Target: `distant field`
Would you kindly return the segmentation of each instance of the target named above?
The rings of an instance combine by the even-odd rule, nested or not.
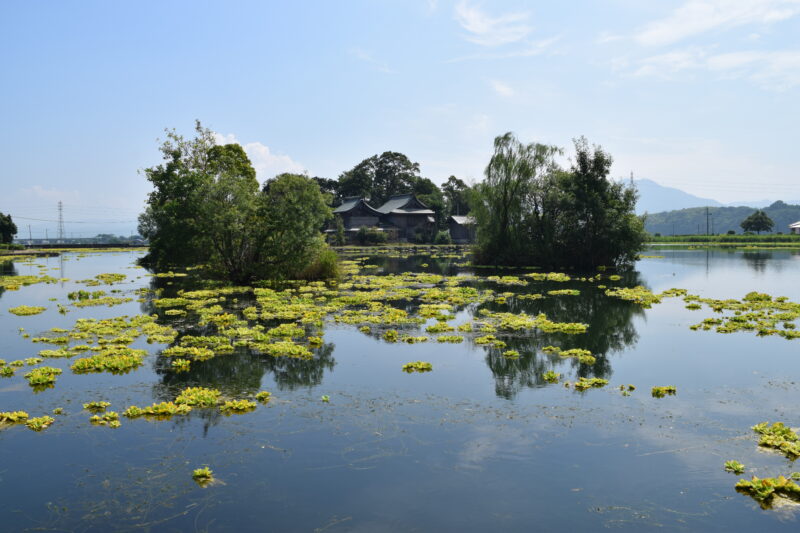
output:
[[[767,234],[763,235],[686,235],[664,236],[649,236],[648,243],[668,243],[672,244],[683,243],[695,244],[696,243],[727,243],[739,245],[752,244],[777,243],[782,243],[800,245],[800,235],[786,235]]]

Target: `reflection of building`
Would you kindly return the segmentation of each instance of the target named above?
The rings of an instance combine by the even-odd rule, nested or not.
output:
[[[471,216],[460,216],[454,215],[449,217],[448,222],[449,231],[452,242],[456,244],[464,244],[474,242],[475,238],[475,219]]]
[[[800,234],[800,221],[794,223],[789,225],[790,233],[793,234]]]
[[[376,227],[401,240],[414,240],[418,233],[431,233],[435,225],[435,212],[423,203],[412,194],[394,195],[377,209],[369,205],[365,199],[357,197],[351,197],[345,198],[342,204],[333,210],[334,214],[342,219],[346,234],[351,237],[362,227]]]

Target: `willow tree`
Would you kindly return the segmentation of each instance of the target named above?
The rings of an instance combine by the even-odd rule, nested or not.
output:
[[[554,158],[561,151],[556,147],[535,143],[523,144],[510,132],[496,138],[494,142],[494,153],[485,171],[485,180],[475,185],[471,194],[471,213],[476,218],[477,236],[477,260],[484,263],[503,264],[526,263],[532,256],[529,218],[541,212],[544,200],[542,193],[547,190],[556,169]]]
[[[587,269],[602,265],[615,266],[632,263],[643,246],[645,235],[642,218],[635,216],[636,190],[609,179],[612,158],[598,146],[590,147],[584,138],[575,141],[576,159],[569,170],[560,169],[555,160],[561,149],[536,143],[522,144],[510,133],[495,138],[495,151],[486,170],[486,179],[474,187],[470,202],[477,222],[476,260],[482,263]]]

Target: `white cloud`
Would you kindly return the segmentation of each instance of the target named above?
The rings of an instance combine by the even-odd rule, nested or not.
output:
[[[531,27],[526,24],[529,16],[527,12],[503,14],[494,18],[477,7],[471,6],[465,1],[460,1],[455,8],[455,17],[457,21],[468,34],[465,39],[479,45],[492,47],[522,41],[531,31]]]
[[[371,53],[359,48],[354,48],[350,50],[350,54],[355,58],[370,65],[378,71],[391,74],[396,72],[388,66],[388,64],[375,58]]]
[[[702,71],[713,73],[723,78],[732,79],[746,79],[768,90],[783,91],[800,85],[800,50],[768,51],[744,51],[712,54],[708,49],[696,48],[688,48],[648,57],[638,61],[632,75],[642,77],[647,76],[672,79],[681,72]]]
[[[214,133],[216,144],[240,144],[246,153],[256,171],[257,177],[261,180],[269,179],[278,174],[286,172],[297,173],[306,173],[307,171],[303,165],[293,160],[287,155],[274,154],[269,147],[259,142],[253,142],[245,144],[240,143],[234,134],[223,135],[218,133]]]
[[[530,57],[542,54],[552,47],[552,45],[560,39],[560,36],[555,36],[543,40],[527,43],[523,47],[513,50],[503,52],[472,54],[454,58],[446,61],[446,63],[451,63],[469,60],[482,59],[502,59],[520,57]]]
[[[497,94],[502,97],[506,97],[506,98],[514,96],[515,92],[513,88],[506,84],[498,80],[489,80],[490,85],[495,92]]]
[[[650,23],[634,36],[640,44],[651,46],[671,44],[692,36],[719,29],[728,29],[750,24],[769,24],[785,20],[800,14],[800,0],[687,0],[665,18]]]

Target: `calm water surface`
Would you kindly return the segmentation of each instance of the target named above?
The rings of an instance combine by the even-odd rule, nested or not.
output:
[[[62,406],[66,414],[40,434],[19,425],[0,430],[0,472],[1,530],[104,531],[138,529],[156,531],[591,531],[595,530],[784,531],[800,527],[794,505],[767,510],[732,488],[739,477],[723,472],[723,462],[735,458],[748,466],[747,475],[772,476],[800,470],[783,456],[759,450],[750,426],[768,419],[799,427],[800,340],[689,330],[689,326],[713,314],[708,309],[689,311],[679,297],[648,308],[605,296],[602,290],[584,282],[536,284],[515,289],[483,280],[478,287],[520,293],[577,287],[581,295],[483,304],[460,310],[456,325],[482,309],[547,314],[552,320],[585,322],[590,326],[587,335],[498,335],[522,356],[510,361],[498,350],[473,344],[391,344],[348,325],[325,323],[324,345],[310,361],[266,357],[243,350],[193,365],[191,371],[179,375],[167,369],[160,345],[133,344],[151,351],[143,367],[126,375],[72,374],[69,360],[47,359],[43,364],[65,368],[54,388],[34,394],[19,370],[14,377],[0,379],[0,411],[25,410],[37,417]],[[134,289],[159,285],[168,293],[177,287],[133,267],[139,252],[39,258],[34,263],[0,263],[1,275],[38,275],[43,264],[47,274],[73,281],[34,285],[0,293],[0,358],[9,361],[34,356],[45,347],[19,335],[20,326],[33,336],[54,327],[70,328],[78,317],[101,318],[155,312],[151,304],[136,301],[113,307],[90,307],[59,315],[55,304],[67,305],[66,293],[86,287],[75,282],[103,272],[122,272],[128,280],[112,287],[132,297]],[[647,252],[664,257],[643,260],[617,284],[644,285],[655,292],[678,286],[705,297],[738,299],[753,290],[800,301],[800,253],[670,249]],[[173,399],[178,390],[193,385],[215,387],[234,397],[269,389],[275,400],[247,415],[226,417],[209,408],[167,421],[123,420],[119,430],[91,426],[81,403],[109,399],[114,410]],[[408,258],[369,258],[383,272],[426,271],[453,275],[464,271],[451,260],[416,256]],[[572,382],[579,376],[607,378],[609,386],[584,392],[546,383],[541,375],[552,368]],[[548,343],[590,349],[599,360],[591,367],[540,352]],[[191,481],[191,469],[208,464],[220,481],[204,490]],[[406,375],[399,367],[411,360],[431,361],[434,372]],[[17,317],[6,310],[23,304],[49,307],[41,316]],[[648,391],[656,385],[677,385],[678,395],[654,400]],[[626,398],[617,390],[620,384],[634,384],[638,389]],[[161,318],[181,328],[180,319]]]

